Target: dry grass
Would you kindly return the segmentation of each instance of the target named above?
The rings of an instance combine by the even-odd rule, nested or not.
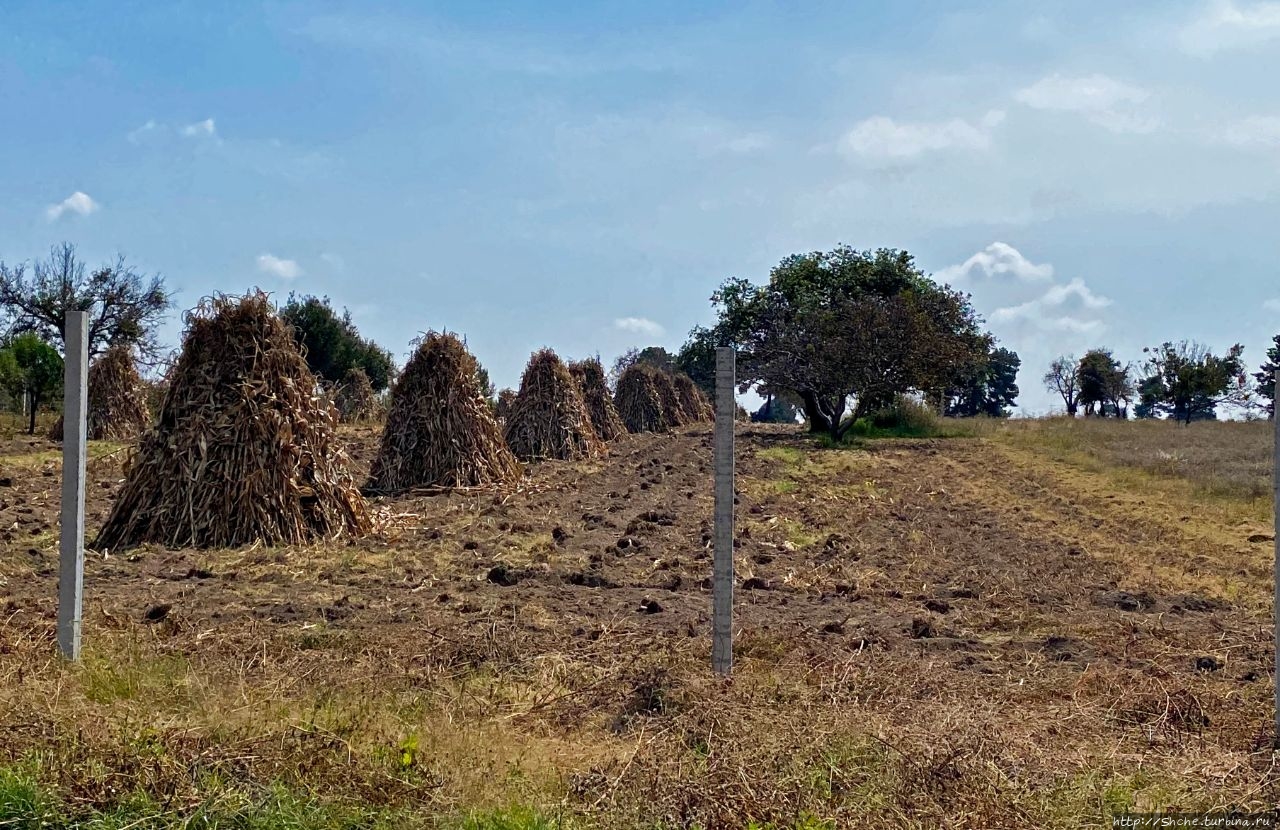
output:
[[[45,798],[54,817],[128,816],[101,828],[182,826],[204,811],[229,827],[738,828],[1107,827],[1107,816],[1130,810],[1270,809],[1278,796],[1270,740],[1270,547],[1246,541],[1263,517],[1241,524],[1225,493],[1208,509],[1191,480],[1127,469],[1104,448],[1053,448],[1058,425],[991,424],[985,439],[869,442],[855,449],[823,450],[793,431],[744,426],[739,441],[739,577],[771,581],[771,589],[738,592],[735,677],[723,682],[707,671],[708,595],[695,587],[708,563],[695,535],[710,498],[669,479],[708,458],[706,429],[622,438],[607,458],[542,466],[513,494],[455,493],[394,503],[402,525],[355,544],[183,552],[143,549],[132,562],[92,562],[86,660],[77,668],[52,660],[51,598],[23,593],[0,609],[0,825],[22,808],[21,793]],[[617,520],[616,539],[645,496],[681,515],[638,553],[571,548],[590,522]],[[24,542],[0,549],[14,586],[33,576]],[[533,575],[515,586],[496,588],[486,573],[495,562]],[[1120,592],[1149,597],[1158,610],[1128,611],[1098,600]],[[567,583],[594,556],[612,588]],[[186,597],[156,623],[143,620],[151,597]],[[681,591],[653,588],[668,573],[685,574]],[[648,616],[634,606],[655,595],[667,609]],[[217,572],[209,581],[171,576],[189,569]],[[1093,427],[1064,427],[1087,445]],[[1222,663],[1212,671],[1193,667],[1205,655]],[[949,599],[942,612],[921,603]]]
[[[1199,494],[1249,500],[1271,497],[1272,454],[1274,425],[1266,421],[1240,422],[1198,422],[1188,425],[1155,420],[1125,422],[1094,418],[1054,418],[987,423],[979,428],[996,439],[1035,449],[1055,460],[1091,463],[1094,467],[1136,470],[1162,477],[1182,479],[1194,485]]]

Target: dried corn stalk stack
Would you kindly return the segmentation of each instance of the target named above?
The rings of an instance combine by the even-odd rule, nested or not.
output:
[[[615,400],[616,408],[627,430],[633,433],[664,431],[672,425],[666,418],[654,376],[662,373],[652,367],[640,363],[627,368],[619,378]]]
[[[86,414],[88,440],[132,440],[145,430],[151,421],[145,387],[136,369],[130,347],[119,345],[110,348],[93,362],[88,374],[88,396]],[[50,430],[50,438],[60,441],[63,437],[63,418],[59,417]]]
[[[603,447],[593,427],[576,382],[560,358],[551,350],[543,349],[532,356],[523,375],[520,388],[505,424],[507,445],[521,460],[557,459],[566,460],[592,456],[600,452]]]
[[[712,406],[704,394],[687,374],[681,372],[674,375],[674,383],[681,410],[685,417],[686,422],[692,423],[712,420],[713,416]]]
[[[680,426],[688,421],[682,410],[680,400],[674,382],[672,374],[657,368],[651,369],[654,383],[662,409],[664,419],[668,427]]]
[[[516,398],[517,394],[515,390],[508,388],[504,388],[498,394],[495,407],[496,417],[503,422],[509,417],[512,406]]]
[[[390,406],[379,449],[371,469],[367,490],[380,493],[394,493],[421,486],[466,487],[516,480],[521,476],[520,466],[505,444],[500,430],[477,379],[476,362],[463,343],[453,334],[428,332],[392,388]]]
[[[232,547],[250,544],[287,545],[365,533],[372,528],[368,508],[346,470],[346,456],[335,442],[332,413],[316,394],[316,383],[287,326],[276,316],[266,294],[256,292],[242,298],[215,296],[188,313],[182,353],[168,377],[169,387],[156,423],[141,439],[120,494],[94,545],[97,549],[118,549],[150,541],[171,547]]]
[[[571,363],[569,369],[577,383],[593,427],[598,437],[604,441],[611,441],[624,434],[627,430],[618,413],[606,384],[604,370],[599,360],[593,358]]]
[[[339,413],[339,420],[343,423],[355,423],[374,419],[379,411],[378,400],[367,375],[363,369],[357,367],[349,370],[336,392],[334,401]]]

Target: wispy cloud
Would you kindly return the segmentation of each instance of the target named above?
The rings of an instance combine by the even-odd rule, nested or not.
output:
[[[1263,308],[1268,311],[1276,312],[1280,312],[1280,298],[1273,298],[1264,301]]]
[[[128,133],[127,140],[131,143],[136,144],[140,144],[147,140],[151,137],[164,130],[164,126],[160,124],[153,119],[149,119],[146,123],[134,130]]]
[[[1239,147],[1271,147],[1280,146],[1280,116],[1251,116],[1239,120],[1226,126],[1221,132],[1221,139],[1227,143]]]
[[[650,337],[662,337],[665,333],[665,328],[659,324],[646,318],[638,317],[625,317],[614,320],[614,328],[623,331]]]
[[[1145,89],[1099,74],[1071,77],[1054,73],[1016,92],[1014,96],[1017,101],[1033,109],[1077,113],[1114,132],[1144,133],[1153,131],[1158,125],[1158,120],[1139,111],[1138,107],[1149,99],[1150,93]]]
[[[56,221],[64,215],[70,213],[86,216],[100,209],[100,205],[87,194],[81,191],[77,191],[59,203],[49,206],[46,210],[46,216],[49,221]]]
[[[1180,45],[1186,52],[1207,57],[1225,50],[1255,47],[1280,37],[1280,2],[1265,0],[1261,2],[1238,2],[1234,0],[1209,0],[1179,34]]]
[[[258,256],[256,262],[259,271],[287,280],[291,280],[301,276],[304,272],[295,260],[279,258],[269,253],[265,253]]]
[[[1017,305],[998,308],[989,316],[993,323],[1023,321],[1040,331],[1056,331],[1080,333],[1100,331],[1104,325],[1101,320],[1085,313],[1108,307],[1112,302],[1109,298],[1096,294],[1085,283],[1083,279],[1077,277],[1068,283],[1052,286],[1040,297]]]
[[[180,130],[181,135],[185,137],[217,137],[215,122],[213,118],[206,118],[204,120],[183,126]]]
[[[522,74],[560,78],[575,78],[616,72],[663,72],[688,65],[688,55],[675,44],[635,44],[624,36],[601,38],[570,48],[558,43],[546,42],[533,35],[513,33],[509,30],[475,31],[446,24],[438,20],[420,17],[383,15],[355,17],[320,15],[307,20],[300,28],[298,33],[322,45],[374,51],[383,54],[395,52],[425,63],[442,62],[463,65],[472,70]]]
[[[936,273],[935,278],[947,283],[956,283],[969,278],[977,271],[989,278],[1008,275],[1023,281],[1032,282],[1052,279],[1054,272],[1052,264],[1037,264],[1032,262],[1013,246],[1003,242],[995,241],[983,250],[976,253],[961,264],[949,266]]]
[[[863,158],[880,159],[908,159],[927,153],[952,149],[973,150],[985,150],[991,146],[993,131],[1004,121],[1005,113],[1001,110],[991,110],[976,122],[959,119],[929,122],[901,122],[886,116],[874,116],[857,123],[843,138],[839,147],[845,154]]]

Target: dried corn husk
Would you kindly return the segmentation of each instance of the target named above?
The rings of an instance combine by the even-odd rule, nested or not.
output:
[[[477,379],[476,362],[463,343],[453,334],[428,332],[392,388],[389,410],[378,454],[373,463],[367,488],[373,492],[399,492],[420,486],[469,487],[515,480],[521,476],[521,467],[508,448]]]
[[[94,545],[97,549],[118,549],[147,542],[173,547],[232,547],[250,544],[293,545],[370,531],[369,509],[346,471],[346,456],[334,440],[333,414],[316,393],[316,383],[287,325],[277,317],[266,294],[257,291],[244,297],[214,296],[187,314],[182,354],[168,376],[169,385],[156,424],[143,435],[129,464],[125,483]]]

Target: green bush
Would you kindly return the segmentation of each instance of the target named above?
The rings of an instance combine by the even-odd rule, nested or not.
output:
[[[846,435],[851,438],[899,437],[935,437],[943,434],[942,423],[936,412],[920,402],[910,398],[899,396],[894,403],[859,419],[849,430]]]

